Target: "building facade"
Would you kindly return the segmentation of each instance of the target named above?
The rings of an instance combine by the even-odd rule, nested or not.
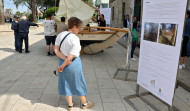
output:
[[[110,0],[110,7],[112,11],[111,24],[112,27],[117,27],[122,28],[123,26],[123,21],[126,15],[129,15],[131,18],[131,13],[135,14],[132,16],[135,16],[139,18],[140,20],[141,12],[141,0]]]
[[[95,6],[101,8],[109,8],[109,1],[111,0],[96,0],[95,2]]]

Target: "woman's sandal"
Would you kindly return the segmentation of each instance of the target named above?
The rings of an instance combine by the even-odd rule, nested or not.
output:
[[[68,111],[71,111],[73,107],[74,106],[68,106],[67,110],[68,108]]]
[[[74,102],[72,106],[68,105],[67,109],[69,110],[67,111],[71,111],[74,105]]]

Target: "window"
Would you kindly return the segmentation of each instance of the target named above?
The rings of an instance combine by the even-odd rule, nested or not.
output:
[[[124,20],[125,16],[125,2],[123,2],[122,5],[122,20]]]
[[[114,7],[112,7],[112,20],[114,20]]]
[[[102,8],[108,8],[108,4],[102,4]]]

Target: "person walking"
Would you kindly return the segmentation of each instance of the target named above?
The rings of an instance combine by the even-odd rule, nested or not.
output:
[[[179,70],[180,69],[185,68],[185,64],[187,57],[187,45],[189,41],[190,33],[190,11],[187,11],[186,15],[186,19],[185,23],[184,32],[183,42],[181,55],[180,60]]]
[[[54,51],[52,55],[50,52],[50,46],[52,43],[52,49],[54,50],[55,41],[56,37],[56,33],[54,28],[56,23],[54,22],[56,21],[52,20],[52,15],[51,14],[47,14],[47,17],[45,21],[44,19],[43,25],[44,29],[44,33],[46,42],[46,46],[47,56],[52,56],[50,55],[54,56],[55,55]]]
[[[54,50],[56,54],[60,59],[59,60],[59,66],[61,66],[57,69],[62,69],[59,71],[58,86],[58,91],[60,95],[65,95],[68,105],[68,110],[71,110],[74,104],[72,101],[72,96],[74,95],[79,96],[80,99],[82,103],[82,109],[90,108],[94,106],[94,103],[92,102],[87,102],[86,95],[88,95],[87,87],[86,84],[82,69],[82,63],[80,57],[79,58],[81,48],[80,41],[77,35],[79,33],[81,25],[82,25],[82,21],[76,17],[71,17],[68,21],[68,31],[61,32],[56,39],[55,46],[55,50]],[[64,67],[64,61],[67,62],[68,67]]]
[[[65,31],[69,30],[68,29],[68,27],[65,23],[65,17],[61,17],[61,22],[57,24],[57,35],[62,32]]]
[[[29,46],[28,45],[28,41],[29,27],[32,26],[37,26],[38,28],[38,25],[34,23],[30,22],[25,19],[27,19],[26,16],[22,16],[22,21],[21,19],[18,23],[18,29],[19,43],[19,53],[22,53],[22,44],[24,39],[25,45],[25,53],[30,53],[29,49],[28,51],[29,47],[28,49]]]
[[[131,60],[135,60],[133,61],[137,60],[133,57],[134,51],[137,45],[138,41],[138,35],[137,26],[137,22],[134,22],[133,24],[132,37],[132,43],[131,56]]]
[[[19,51],[19,43],[18,30],[18,25],[19,17],[20,16],[16,15],[15,14],[14,19],[12,22],[11,29],[14,30],[14,35],[15,37],[14,36],[15,40],[15,51]]]

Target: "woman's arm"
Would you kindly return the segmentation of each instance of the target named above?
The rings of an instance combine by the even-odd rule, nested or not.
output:
[[[59,48],[60,47],[55,45],[55,47],[54,51],[58,57],[64,60],[66,60],[66,56],[60,52]]]

